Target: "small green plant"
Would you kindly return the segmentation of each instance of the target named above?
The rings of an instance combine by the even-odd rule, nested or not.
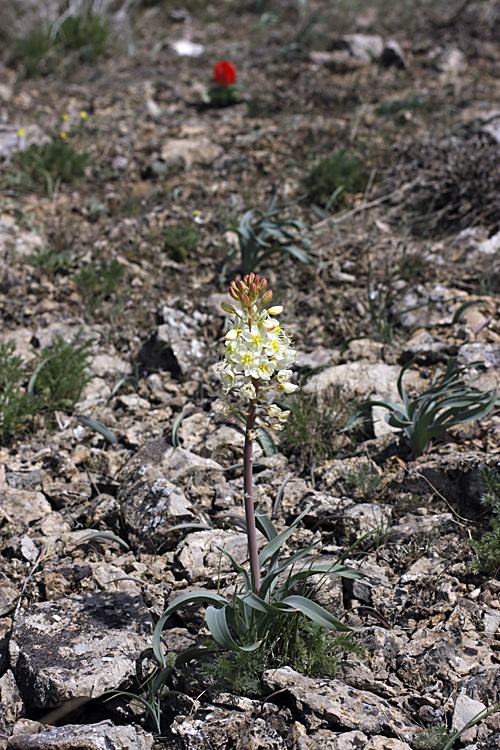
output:
[[[263,651],[228,651],[219,653],[207,658],[197,664],[196,673],[202,680],[204,685],[210,686],[212,692],[217,693],[228,691],[243,695],[258,695],[262,691],[261,676],[268,667],[267,656]]]
[[[358,469],[352,472],[347,475],[347,481],[351,486],[359,489],[364,496],[368,496],[376,490],[382,480],[382,476],[376,472],[368,462],[365,462],[360,465]]]
[[[28,393],[38,397],[39,407],[51,412],[58,409],[70,409],[78,399],[84,386],[93,378],[88,371],[89,362],[93,340],[89,340],[80,345],[75,341],[66,341],[62,336],[58,336],[50,347],[37,354],[37,363],[28,385]]]
[[[278,253],[286,253],[305,264],[312,263],[308,238],[311,228],[308,224],[298,220],[282,216],[283,212],[296,204],[290,203],[280,206],[276,206],[276,194],[266,212],[255,209],[248,210],[241,219],[235,230],[238,236],[241,265],[242,272],[247,274],[255,270],[272,255]],[[224,266],[224,271],[235,256],[237,252],[235,248],[228,254]]]
[[[52,73],[56,68],[57,64],[66,54],[77,51],[80,62],[91,63],[106,50],[110,28],[109,21],[103,16],[92,11],[92,1],[82,4],[79,12],[70,15],[66,12],[64,17],[59,18],[52,24],[28,31],[25,35],[16,38],[14,44],[14,53],[22,62],[28,77],[38,77]]]
[[[50,28],[42,28],[30,30],[26,35],[16,38],[14,44],[14,55],[22,60],[27,76],[31,78],[36,78],[48,74],[52,71],[54,66],[53,55],[50,54],[53,47],[50,36]]]
[[[347,149],[336,149],[328,156],[321,159],[311,170],[303,182],[303,186],[310,201],[317,203],[327,211],[335,204],[339,204],[345,201],[348,195],[363,191],[366,187],[368,176],[365,164],[357,155]]]
[[[67,270],[72,267],[74,260],[72,256],[69,252],[60,252],[52,247],[47,248],[39,248],[32,254],[28,257],[28,262],[33,266],[40,269],[49,276],[52,277],[61,271]]]
[[[62,131],[44,144],[33,144],[25,150],[15,153],[12,160],[13,166],[18,168],[18,173],[10,180],[18,185],[29,187],[34,183],[42,183],[50,194],[56,182],[72,183],[83,175],[86,167],[90,161],[89,155],[85,152],[80,153],[72,142],[68,139],[66,131]]]
[[[350,411],[348,402],[342,395],[341,387],[331,387],[322,397],[320,404],[316,395],[306,393],[302,391],[297,392],[290,400],[289,404],[290,414],[283,434],[286,441],[297,452],[301,468],[310,467],[312,470],[319,461],[333,458],[338,450],[335,440],[347,423]]]
[[[496,391],[484,392],[472,387],[463,380],[462,373],[482,363],[476,362],[463,366],[458,366],[456,358],[449,358],[445,372],[439,381],[437,371],[432,379],[430,387],[410,401],[403,384],[403,377],[407,369],[415,362],[416,357],[402,367],[397,383],[397,388],[403,404],[399,405],[383,400],[373,400],[362,402],[351,421],[351,425],[357,424],[359,419],[373,406],[382,406],[391,412],[386,418],[387,424],[401,429],[414,456],[419,456],[426,451],[432,440],[454,426],[483,418],[489,414],[498,403]]]
[[[425,728],[415,742],[415,747],[418,750],[442,750],[444,745],[449,737],[449,733],[445,722],[442,722],[436,725],[431,725]]]
[[[80,14],[67,16],[62,23],[57,31],[56,40],[65,52],[76,51],[80,52],[79,58],[85,62],[91,63],[99,56],[105,52],[109,33],[109,21],[105,18],[88,10]]]
[[[188,221],[180,221],[166,229],[164,236],[164,247],[169,253],[174,260],[181,263],[184,262],[189,255],[196,250],[199,240],[198,232],[193,224]]]
[[[470,567],[475,573],[490,573],[499,569],[500,565],[500,475],[488,467],[483,467],[480,475],[485,491],[481,498],[481,504],[490,512],[489,521],[490,529],[483,534],[479,540],[469,540],[476,556]]]
[[[295,615],[281,623],[277,622],[277,627],[269,633],[270,653],[269,667],[276,667],[286,664],[291,666],[295,670],[312,677],[334,677],[338,672],[340,658],[343,653],[350,653],[361,657],[366,652],[360,642],[349,632],[340,632],[334,633],[312,622],[304,620],[299,615]]]
[[[108,263],[104,262],[98,263],[91,263],[83,268],[73,276],[73,281],[82,298],[83,303],[90,312],[92,314],[107,300],[116,292],[120,280],[123,276],[125,272],[125,267],[115,259]]]
[[[16,431],[34,412],[37,406],[36,399],[21,386],[25,376],[25,367],[22,358],[15,354],[15,343],[11,341],[0,345],[0,439],[10,438]]]

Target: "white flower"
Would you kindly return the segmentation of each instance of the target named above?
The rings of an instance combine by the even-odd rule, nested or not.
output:
[[[241,334],[242,338],[251,348],[256,350],[260,353],[263,343],[263,339],[260,331],[257,325],[253,324],[250,329],[244,329]]]
[[[293,374],[291,370],[287,369],[283,369],[279,371],[278,370],[277,376],[276,376],[279,383],[284,383],[289,381],[292,375]]]
[[[276,404],[272,404],[266,407],[266,409],[267,413],[269,417],[277,417],[279,418],[282,412],[279,406],[275,405]]]
[[[244,383],[239,390],[239,395],[245,398],[252,399],[256,399],[256,393],[255,388],[253,384],[249,382],[250,383]]]
[[[258,378],[265,380],[270,380],[273,374],[275,367],[273,362],[266,359],[261,359],[257,367]]]
[[[280,384],[277,386],[280,391],[281,389],[284,393],[289,394],[294,392],[298,389],[299,385],[293,384],[289,382],[285,382],[285,383]]]

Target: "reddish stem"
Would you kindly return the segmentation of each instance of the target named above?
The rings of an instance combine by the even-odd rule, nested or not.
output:
[[[258,559],[258,553],[256,533],[255,515],[253,497],[253,442],[249,437],[249,431],[254,430],[257,406],[257,398],[250,401],[247,417],[244,450],[244,498],[247,534],[251,576],[252,584],[254,593],[258,594],[260,587],[260,573]]]

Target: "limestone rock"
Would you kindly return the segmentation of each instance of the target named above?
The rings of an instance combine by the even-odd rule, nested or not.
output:
[[[195,165],[209,165],[218,157],[222,150],[208,138],[200,135],[199,137],[187,139],[171,138],[164,143],[161,150],[161,156],[167,165],[174,167],[179,167],[188,170]]]
[[[168,528],[183,523],[196,521],[192,507],[182,491],[177,485],[165,478],[164,473],[155,467],[145,465],[130,475],[123,492],[121,503],[123,519],[131,545],[136,549],[143,549],[150,552],[157,552],[159,548],[174,548],[179,539],[173,534],[168,532]]]
[[[5,723],[14,723],[19,717],[23,708],[23,701],[13,674],[11,670],[7,670],[4,675],[0,678],[0,707],[5,706],[5,712],[0,711],[0,718],[3,715]]]
[[[215,530],[197,531],[189,534],[180,546],[178,561],[182,568],[183,572],[190,581],[202,580],[208,577],[216,578],[219,570],[224,573],[233,569],[228,559],[219,550],[224,549],[239,562],[245,560],[247,556],[247,541],[246,534],[227,530],[213,529]],[[265,537],[258,533],[258,541],[261,547]]]
[[[417,726],[410,721],[403,712],[392,706],[384,699],[370,692],[356,689],[346,685],[341,680],[318,680],[299,674],[289,667],[284,667],[276,670],[268,670],[264,675],[265,684],[272,690],[285,690],[304,711],[307,724],[312,728],[320,728],[334,726],[370,734],[383,732],[396,735],[401,738],[410,740],[418,730]]]
[[[166,370],[171,372],[174,377],[180,378],[188,375],[192,376],[193,367],[200,366],[206,364],[207,350],[202,338],[200,312],[197,316],[191,316],[180,310],[165,305],[158,311],[158,317],[161,323],[157,329],[143,345],[138,355],[139,365],[149,371]]]
[[[20,592],[15,588],[4,573],[0,571],[0,616],[5,615],[12,611],[16,604]]]
[[[31,255],[37,250],[43,248],[44,244],[40,236],[17,225],[14,220],[9,216],[4,214],[0,216],[0,246],[4,250],[11,250],[17,255],[22,257]],[[9,143],[9,135],[5,133],[0,125],[0,159],[6,155],[11,147]],[[17,141],[17,132],[15,130],[12,136]]]
[[[136,661],[142,652],[151,646],[151,624],[149,612],[140,596],[134,596],[121,592],[104,592],[81,595],[36,604],[20,612],[14,624],[10,648],[12,668],[24,699],[29,706],[43,708],[56,706],[75,697],[98,697],[108,690],[119,687],[122,682],[136,673]]]
[[[457,731],[463,729],[468,723],[476,718],[482,713],[487,710],[486,706],[482,703],[471,698],[463,694],[459,694],[456,699],[452,720],[452,730]],[[463,733],[461,737],[463,742],[468,742],[474,740],[477,734],[477,726],[470,728]]]
[[[378,529],[382,529],[386,527],[392,515],[392,508],[387,505],[381,506],[374,503],[358,503],[347,508],[343,512],[343,516],[340,521],[340,529],[343,536],[349,545],[354,543],[358,539],[364,535]]]
[[[60,727],[56,727],[34,734],[16,734],[9,739],[6,750],[111,750],[152,750],[154,742],[153,736],[134,726],[114,726],[111,721],[107,720],[97,724],[81,725],[68,725]]]
[[[270,704],[244,710],[230,710],[213,706],[207,706],[207,712],[203,718],[178,716],[170,727],[171,733],[181,741],[182,750],[225,750],[231,746],[240,750],[258,750],[262,748],[269,750],[287,750],[291,745],[287,742],[291,723],[289,711]],[[242,705],[253,703],[243,698]]]
[[[369,63],[378,60],[383,52],[384,44],[382,37],[380,35],[372,34],[355,33],[345,35],[340,39],[335,41],[333,45],[334,49],[347,49],[351,55],[360,59],[364,62]]]

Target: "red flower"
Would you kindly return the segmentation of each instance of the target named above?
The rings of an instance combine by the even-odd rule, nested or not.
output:
[[[228,86],[236,83],[237,77],[235,65],[229,61],[222,61],[214,65],[214,79],[217,84],[224,86]]]

